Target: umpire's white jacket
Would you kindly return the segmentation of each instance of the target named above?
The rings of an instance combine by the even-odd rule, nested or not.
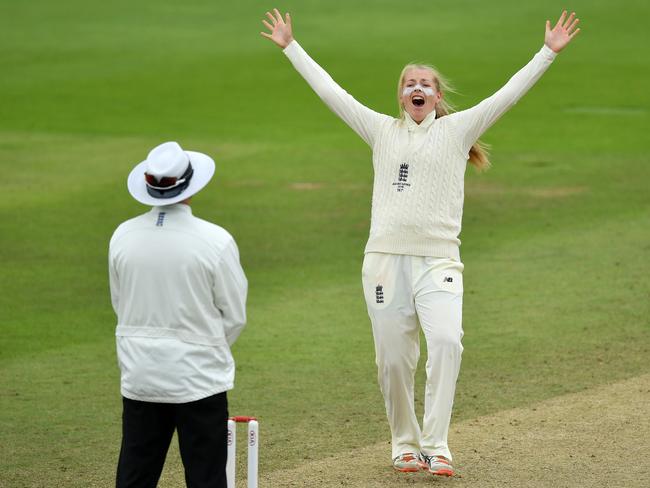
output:
[[[155,207],[149,212],[120,224],[110,240],[109,267],[112,304],[118,318],[116,331],[117,353],[121,374],[121,393],[126,398],[150,402],[183,403],[198,400],[233,388],[235,368],[230,346],[235,342],[246,322],[245,306],[247,291],[247,280],[240,265],[238,249],[232,236],[223,228],[192,216],[191,207],[183,204]]]

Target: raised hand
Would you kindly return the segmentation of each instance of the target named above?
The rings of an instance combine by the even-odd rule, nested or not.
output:
[[[575,18],[575,12],[572,12],[567,19],[567,12],[565,9],[555,26],[551,30],[551,25],[549,20],[546,21],[545,44],[555,52],[558,53],[580,32],[580,28],[575,28],[579,22],[579,19]]]
[[[269,29],[270,33],[261,32],[261,35],[271,40],[282,49],[286,48],[293,40],[291,18],[289,13],[286,13],[284,19],[277,8],[273,8],[273,13],[269,12],[265,12],[270,22],[263,18],[262,22],[267,29]]]

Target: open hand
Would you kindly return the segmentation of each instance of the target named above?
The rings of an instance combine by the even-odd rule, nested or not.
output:
[[[277,8],[273,8],[273,14],[270,12],[265,12],[270,22],[263,18],[262,22],[267,29],[269,29],[270,33],[261,32],[261,35],[271,40],[282,49],[286,48],[293,40],[291,18],[289,13],[286,13],[284,19]]]
[[[566,17],[567,12],[565,9],[555,26],[551,30],[551,25],[549,20],[546,21],[545,44],[555,52],[558,53],[580,32],[580,28],[575,28],[580,21],[575,16],[574,12],[569,15],[568,20]]]

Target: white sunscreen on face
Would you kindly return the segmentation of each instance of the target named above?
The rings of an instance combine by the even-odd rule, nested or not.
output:
[[[405,87],[403,90],[403,96],[410,96],[414,91],[418,90],[429,96],[433,96],[435,92],[434,91],[433,89],[429,87],[425,87],[418,83],[419,84],[413,85],[415,86]]]

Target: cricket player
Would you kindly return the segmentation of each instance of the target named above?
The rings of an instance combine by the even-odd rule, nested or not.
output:
[[[400,116],[396,118],[375,112],[361,104],[339,86],[305,51],[293,37],[291,17],[275,10],[262,21],[268,32],[260,33],[281,48],[295,68],[330,109],[355,131],[371,147],[374,173],[370,235],[366,246],[362,272],[362,283],[373,332],[379,383],[392,435],[392,459],[395,470],[407,472],[425,470],[435,475],[453,476],[452,456],[447,440],[455,389],[461,361],[463,269],[459,251],[464,194],[464,178],[467,162],[481,169],[489,167],[488,155],[477,139],[531,88],[551,64],[557,55],[579,32],[575,15],[564,12],[554,27],[547,20],[544,44],[530,61],[493,95],[467,110],[455,112],[444,99],[447,84],[439,72],[427,65],[406,65],[399,78],[397,93]],[[421,428],[414,410],[414,375],[419,357],[419,326],[423,330],[427,346],[425,410]]]
[[[238,249],[233,237],[222,228],[192,215],[191,198],[207,184],[214,174],[215,164],[210,157],[202,153],[184,150],[175,142],[167,142],[156,147],[133,169],[128,178],[128,190],[138,202],[153,207],[148,212],[122,223],[110,239],[109,264],[111,300],[117,317],[116,340],[123,401],[123,433],[116,480],[116,488],[156,488],[173,433],[177,431],[187,486],[194,488],[226,488],[227,428],[228,409],[226,392],[234,387],[235,366],[230,348],[237,339],[246,321],[247,280],[240,264]]]

